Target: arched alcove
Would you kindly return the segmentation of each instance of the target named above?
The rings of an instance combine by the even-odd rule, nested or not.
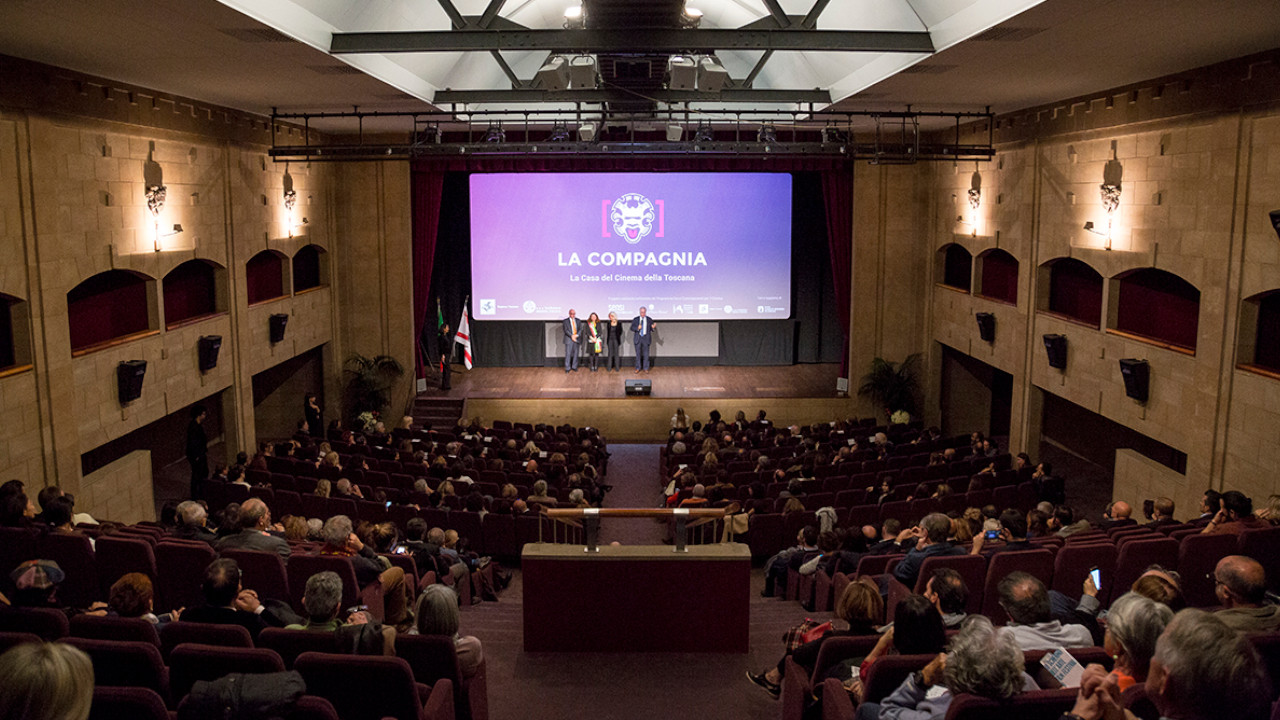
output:
[[[0,293],[0,371],[15,367],[31,365],[31,341],[29,329],[29,306],[22,298]]]
[[[985,251],[979,255],[977,283],[980,295],[987,298],[1016,305],[1018,298],[1018,284],[1019,262],[1012,254],[997,248]]]
[[[1251,366],[1274,373],[1280,373],[1280,288],[1252,295],[1241,302],[1239,341],[1237,357],[1238,363]]]
[[[194,259],[178,265],[162,279],[162,289],[166,326],[171,326],[226,311],[225,270],[218,264],[202,259]]]
[[[1096,328],[1100,326],[1104,293],[1104,281],[1102,275],[1087,264],[1074,258],[1064,257],[1050,260],[1041,265],[1039,287],[1041,288],[1038,309],[1061,315],[1090,325]]]
[[[942,247],[938,251],[937,259],[939,264],[937,275],[942,285],[970,293],[972,277],[972,254],[960,244],[952,243]]]
[[[82,350],[117,339],[154,329],[156,320],[151,298],[155,279],[142,274],[123,270],[110,270],[95,275],[85,280],[67,293],[68,319],[72,351]]]
[[[288,278],[286,274],[285,255],[273,250],[265,250],[253,256],[246,264],[246,281],[248,304],[252,305],[280,298],[288,294]]]
[[[1117,275],[1112,282],[1109,327],[1119,331],[1143,337],[1191,351],[1196,349],[1200,293],[1192,284],[1175,274],[1156,268],[1142,268]]]
[[[293,281],[293,288],[295,293],[322,286],[327,285],[327,252],[318,245],[308,244],[299,249],[292,259]]]

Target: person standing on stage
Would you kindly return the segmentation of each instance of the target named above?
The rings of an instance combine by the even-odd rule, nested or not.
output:
[[[623,327],[615,312],[610,312],[608,316],[609,321],[606,327],[606,344],[608,351],[606,370],[620,370],[621,347]]]
[[[451,359],[453,347],[453,338],[448,323],[443,323],[440,328],[438,335],[438,351],[440,354],[441,376],[441,381],[440,390],[451,390]]]
[[[650,368],[650,359],[649,352],[652,339],[652,330],[657,324],[646,316],[646,307],[642,306],[639,309],[639,315],[632,320],[631,328],[636,355],[635,366],[636,372],[648,372]]]
[[[207,416],[207,411],[203,406],[197,405],[192,408],[191,419],[188,426],[185,453],[191,467],[191,480],[190,495],[191,499],[201,499],[203,491],[203,485],[209,476],[208,453],[208,438],[202,423]]]
[[[586,335],[587,351],[590,357],[591,372],[596,372],[598,369],[598,360],[602,351],[603,339],[601,332],[601,324],[597,314],[592,312],[588,318]]]
[[[578,371],[579,353],[581,342],[581,327],[576,318],[576,313],[575,309],[570,309],[568,316],[563,322],[565,357],[565,373]]]

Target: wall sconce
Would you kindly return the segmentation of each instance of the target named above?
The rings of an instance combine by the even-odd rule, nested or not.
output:
[[[161,252],[162,248],[160,243],[160,239],[175,236],[184,232],[182,225],[176,222],[172,227],[172,231],[161,233],[158,229],[158,223],[157,225],[156,236],[153,248],[154,252]]]
[[[566,29],[582,29],[585,25],[585,15],[583,6],[580,4],[567,7],[564,11],[564,20],[563,27]]]
[[[1103,183],[1099,185],[1100,200],[1106,215],[1107,228],[1105,232],[1095,228],[1095,224],[1091,220],[1085,223],[1084,230],[1105,238],[1104,250],[1108,251],[1112,250],[1112,233],[1114,221],[1114,213],[1118,209],[1122,192],[1121,183],[1123,168],[1116,155],[1116,141],[1111,143],[1111,157],[1104,169]]]

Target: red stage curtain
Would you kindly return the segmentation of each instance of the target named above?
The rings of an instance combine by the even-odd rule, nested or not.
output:
[[[822,181],[830,256],[837,307],[843,336],[840,377],[848,377],[848,362],[850,334],[851,263],[852,241],[852,166],[844,165],[829,168],[822,173]]]
[[[444,175],[444,171],[424,168],[416,164],[412,176],[412,217],[414,238],[413,260],[414,313],[417,367],[417,378],[425,377],[425,369],[429,364],[424,350],[422,333],[430,308],[431,291],[430,284],[435,257]]]

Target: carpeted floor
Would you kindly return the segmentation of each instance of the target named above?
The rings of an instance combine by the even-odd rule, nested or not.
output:
[[[745,669],[758,671],[775,663],[782,652],[782,632],[807,616],[797,603],[758,597],[763,585],[762,572],[753,571],[749,653],[743,654],[640,653],[630,654],[574,653],[525,653],[522,649],[522,579],[518,571],[498,603],[485,603],[463,610],[461,632],[481,638],[488,666],[489,701],[492,720],[586,718],[653,720],[659,718],[737,718],[773,720],[781,713],[780,704],[744,678]],[[612,445],[608,479],[615,486],[606,503],[612,507],[654,507],[661,497],[657,474],[657,446]],[[666,527],[647,520],[626,520],[601,527],[602,540],[628,543],[659,544]],[[717,609],[708,606],[695,612],[712,613]]]

